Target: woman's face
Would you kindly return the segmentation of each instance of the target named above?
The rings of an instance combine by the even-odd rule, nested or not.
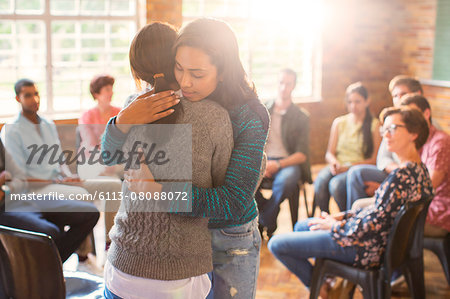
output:
[[[346,101],[348,112],[358,116],[359,116],[364,114],[368,105],[368,101],[362,96],[359,93],[355,92],[351,92]]]
[[[99,93],[95,94],[95,98],[96,98],[98,102],[103,104],[110,103],[112,99],[113,93],[113,86],[111,85],[106,85],[101,88]]]
[[[176,79],[182,91],[184,97],[191,101],[199,101],[204,99],[210,95],[216,88],[219,80],[216,66],[211,63],[208,55],[200,49],[187,46],[182,46],[177,49],[175,60],[176,60],[174,71]]]
[[[411,148],[411,146],[415,147],[414,141],[417,137],[417,134],[410,133],[406,128],[404,123],[400,114],[394,114],[387,117],[381,130],[383,131],[383,137],[387,142],[387,147],[389,151],[397,154],[401,154],[402,152]]]

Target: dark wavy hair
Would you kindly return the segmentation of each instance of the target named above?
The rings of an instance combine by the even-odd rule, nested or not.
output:
[[[363,152],[364,158],[369,158],[373,154],[374,148],[373,136],[371,130],[373,117],[370,111],[369,107],[367,107],[361,130],[363,137]],[[346,101],[351,93],[356,93],[363,97],[366,102],[368,99],[368,92],[365,86],[360,82],[355,83],[351,84],[347,87],[346,92]]]
[[[183,28],[182,28],[174,46],[175,53],[180,46],[186,46],[196,48],[201,50],[210,57],[211,63],[216,66],[220,79],[216,89],[208,98],[217,102],[225,108],[230,109],[243,104],[252,99],[257,99],[257,95],[253,84],[248,81],[247,75],[242,65],[239,55],[239,50],[236,36],[228,24],[219,20],[208,18],[200,18],[189,23]]]
[[[415,105],[423,112],[428,109],[430,110],[430,116],[429,120],[431,124],[432,120],[431,113],[431,107],[428,101],[424,96],[420,95],[407,95],[403,96],[401,100],[402,100],[401,105],[408,105],[413,104]]]
[[[392,115],[397,114],[401,115],[403,121],[408,132],[417,134],[417,137],[414,141],[416,149],[418,150],[424,145],[427,140],[429,133],[429,129],[428,124],[424,117],[422,113],[416,109],[411,108],[403,106],[398,108],[394,107],[385,108],[380,115],[380,120],[383,124],[387,117]]]

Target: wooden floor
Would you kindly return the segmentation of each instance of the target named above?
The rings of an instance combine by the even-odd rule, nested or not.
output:
[[[277,260],[273,256],[267,248],[267,239],[262,244],[259,276],[258,278],[256,299],[288,299],[309,298],[309,293],[297,277],[292,274]],[[426,299],[439,299],[450,298],[450,286],[448,286],[438,258],[432,252],[425,250],[425,273]],[[292,227],[289,210],[289,206],[286,200],[281,206],[281,210],[278,219],[278,228],[275,234],[279,234],[292,231]],[[397,296],[392,296],[392,298],[411,298],[405,282],[401,287],[400,292]],[[306,211],[303,200],[303,195],[301,195],[300,202],[299,217],[302,219],[306,218]],[[308,201],[312,199],[313,191],[311,186],[307,186],[307,193]],[[337,211],[337,205],[332,201],[330,208],[330,212]],[[361,293],[357,289],[354,298],[363,299]],[[313,173],[317,173],[320,167],[313,167]]]

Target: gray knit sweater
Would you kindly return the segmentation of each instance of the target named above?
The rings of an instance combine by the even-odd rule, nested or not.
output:
[[[121,208],[116,216],[114,225],[110,233],[112,243],[108,253],[108,260],[115,267],[121,271],[139,277],[162,280],[177,280],[200,275],[212,271],[212,258],[210,234],[208,230],[208,219],[183,216],[178,214],[158,212],[139,212],[131,211],[125,207],[130,204],[130,200],[124,200],[121,204]],[[230,120],[227,111],[217,104],[211,101],[205,100],[198,102],[192,102],[182,99],[183,112],[177,123],[192,124],[192,184],[206,188],[214,187],[222,184],[233,146],[233,134]],[[122,189],[125,199],[130,192],[124,184]],[[130,135],[137,134],[131,131],[123,148],[129,147]]]

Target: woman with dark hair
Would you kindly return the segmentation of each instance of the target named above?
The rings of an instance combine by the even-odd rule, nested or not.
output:
[[[267,136],[269,121],[267,110],[259,101],[255,92],[248,82],[240,61],[237,42],[233,32],[225,22],[209,19],[200,19],[189,24],[184,28],[176,42],[176,56],[175,75],[184,97],[191,102],[201,101],[206,97],[227,107],[233,126],[234,146],[223,185],[213,188],[203,188],[194,184],[190,196],[192,200],[192,212],[181,215],[192,217],[209,217],[209,226],[212,234],[214,271],[214,298],[255,298],[256,282],[259,265],[259,253],[261,241],[257,226],[257,211],[254,193],[260,178],[264,147]],[[121,147],[125,139],[123,135],[132,124],[148,123],[174,113],[170,107],[176,104],[176,99],[171,99],[169,93],[162,92],[157,94],[147,93],[139,97],[120,113],[117,119],[112,119],[109,123],[130,124],[121,126],[122,131],[116,130],[116,126],[107,126],[102,146],[110,151]],[[172,184],[163,183],[161,189],[165,192],[176,190]],[[211,83],[211,78],[215,73],[219,81]],[[170,85],[175,91],[179,87]]]
[[[378,131],[379,125],[377,119],[372,117],[369,108],[369,102],[367,89],[363,86],[361,82],[356,82],[348,86],[345,97],[347,108],[349,113],[334,120],[332,126],[326,154],[326,159],[329,165],[320,171],[314,183],[315,198],[315,203],[318,204],[322,212],[329,212],[329,205],[330,195],[333,196],[341,211],[347,210],[346,203],[347,199],[346,192],[346,178],[348,169],[353,165],[362,164],[375,164],[376,160],[376,156],[381,139]]]
[[[170,213],[160,189],[147,185],[148,178],[153,175],[158,179],[173,180],[192,177],[192,183],[204,188],[217,187],[223,183],[233,144],[231,123],[227,111],[218,104],[207,100],[197,102],[183,97],[177,105],[176,111],[164,122],[175,124],[190,124],[193,139],[187,140],[189,133],[183,128],[170,128],[166,131],[158,126],[129,126],[130,122],[126,118],[132,110],[140,117],[140,110],[155,103],[155,97],[135,97],[119,114],[115,121],[119,126],[107,129],[109,133],[125,137],[120,147],[125,153],[132,154],[135,144],[155,144],[155,152],[161,150],[166,152],[172,164],[156,164],[146,160],[142,161],[138,168],[127,170],[122,188],[122,202],[110,233],[111,243],[105,267],[105,297],[110,298],[117,296],[124,298],[205,298],[209,292],[211,285],[207,272],[212,271],[212,261],[211,238],[208,228],[208,219],[201,217],[187,217],[181,214]],[[130,46],[130,62],[133,75],[137,83],[146,82],[152,87],[151,94],[157,89],[163,91],[169,88],[177,89],[177,84],[171,70],[173,66],[173,56],[169,54],[177,33],[171,26],[161,23],[153,23],[141,28]],[[185,160],[182,154],[194,153],[184,172],[180,160]],[[152,150],[142,146],[142,151],[146,158]],[[210,84],[217,84],[218,76],[212,74]],[[152,124],[161,123],[161,120],[153,119]],[[111,151],[111,147],[103,146],[105,150]],[[152,194],[153,201],[149,200],[148,194]],[[150,118],[156,116],[150,112]],[[183,148],[184,144],[192,148]],[[145,194],[144,202],[141,194]],[[128,124],[122,127],[122,123]]]
[[[421,113],[415,109],[401,108],[388,108],[380,118],[384,123],[381,131],[384,138],[386,138],[389,151],[396,153],[401,161],[401,166],[392,172],[375,192],[375,203],[365,208],[345,212],[334,216],[324,215],[320,218],[311,218],[298,222],[295,226],[294,232],[275,236],[268,243],[269,250],[309,288],[312,274],[312,266],[307,258],[327,258],[350,264],[366,269],[379,266],[382,262],[389,232],[398,212],[407,201],[414,201],[425,200],[431,196],[433,192],[432,184],[426,166],[421,162],[419,150],[426,141],[429,133],[427,123]],[[321,294],[322,298],[327,298],[323,288]]]

